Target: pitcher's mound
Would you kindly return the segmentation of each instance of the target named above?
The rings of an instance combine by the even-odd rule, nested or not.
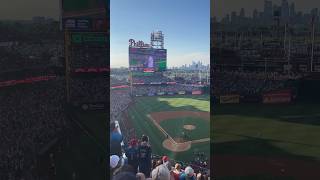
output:
[[[178,143],[177,142],[175,143],[168,139],[165,139],[162,144],[163,144],[163,147],[173,152],[181,152],[189,150],[191,146],[191,143],[190,142]]]
[[[187,130],[194,130],[196,127],[197,126],[191,125],[184,125],[183,128]]]

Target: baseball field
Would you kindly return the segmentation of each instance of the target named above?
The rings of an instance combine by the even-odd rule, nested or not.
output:
[[[213,150],[214,154],[213,159],[214,173],[219,180],[240,179],[320,179],[320,175],[319,171],[320,167],[320,110],[320,105],[316,104],[306,104],[296,103],[298,104],[276,105],[250,104],[220,105],[215,105],[212,120],[211,132],[213,145]]]
[[[55,149],[54,154],[55,154],[56,170],[56,176],[52,179],[61,179],[61,180],[73,178],[73,173],[75,174],[75,178],[80,180],[91,179],[105,179],[106,175],[106,168],[105,164],[107,164],[107,147],[105,142],[107,142],[107,138],[106,134],[107,130],[105,122],[107,115],[105,112],[75,112],[74,122],[70,123],[73,125],[73,129],[68,138],[65,138],[65,141],[61,142],[62,147],[60,151]]]
[[[168,96],[146,97],[137,97],[132,105],[128,108],[128,117],[134,128],[136,136],[139,138],[143,134],[149,135],[153,153],[160,156],[167,155],[171,158],[176,160],[188,162],[194,160],[194,152],[204,152],[209,158],[210,150],[210,118],[209,114],[210,110],[210,98],[208,95],[186,96],[188,95],[182,96]]]

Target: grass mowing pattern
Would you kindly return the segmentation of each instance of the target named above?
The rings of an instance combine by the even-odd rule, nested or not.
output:
[[[319,113],[320,105],[310,104],[271,105],[255,104],[244,104],[240,105],[216,105],[215,108],[212,126],[213,142],[215,143],[214,148],[215,153],[220,154],[236,154],[259,155],[305,157],[320,160],[320,141],[318,140],[320,137],[320,118]]]
[[[153,153],[160,155],[167,155],[174,159],[184,161],[191,161],[193,157],[193,151],[199,151],[204,152],[208,155],[210,154],[210,150],[209,143],[197,144],[192,146],[190,150],[184,152],[174,153],[163,148],[162,143],[165,138],[161,132],[154,125],[146,115],[153,112],[170,111],[204,111],[209,112],[210,106],[209,95],[202,95],[200,96],[173,96],[151,97],[139,97],[135,99],[135,104],[130,107],[128,111],[130,120],[131,120],[135,128],[138,137],[141,137],[142,134],[145,134],[149,136],[152,147]]]

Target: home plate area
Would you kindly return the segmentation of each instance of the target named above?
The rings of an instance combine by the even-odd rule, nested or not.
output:
[[[169,150],[173,152],[181,152],[189,150],[191,148],[192,144],[210,142],[209,136],[209,132],[203,131],[208,127],[209,123],[210,116],[208,112],[183,111],[164,111],[162,112],[154,112],[147,115],[148,117],[153,123],[162,133],[166,138],[162,144],[164,148]]]

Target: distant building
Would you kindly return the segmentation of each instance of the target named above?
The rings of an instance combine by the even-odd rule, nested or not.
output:
[[[32,23],[39,24],[49,24],[54,22],[54,19],[50,17],[48,17],[36,16],[32,18]]]
[[[290,17],[295,17],[295,4],[292,2],[290,6]]]
[[[33,23],[44,23],[46,20],[46,18],[41,16],[36,16],[32,18]]]
[[[244,8],[241,8],[240,13],[239,17],[240,16],[242,18],[246,17],[245,16],[245,12]]]
[[[237,23],[237,14],[234,10],[231,14],[231,23]]]
[[[226,24],[230,23],[230,15],[228,14],[222,19],[222,23]]]
[[[260,17],[258,17],[259,15],[257,9],[254,9],[252,16],[253,19],[256,20]]]
[[[270,19],[273,15],[273,6],[272,1],[266,0],[264,2],[264,15],[266,19]]]
[[[287,0],[282,0],[281,9],[281,18],[286,22],[288,21],[289,15],[289,4]]]

